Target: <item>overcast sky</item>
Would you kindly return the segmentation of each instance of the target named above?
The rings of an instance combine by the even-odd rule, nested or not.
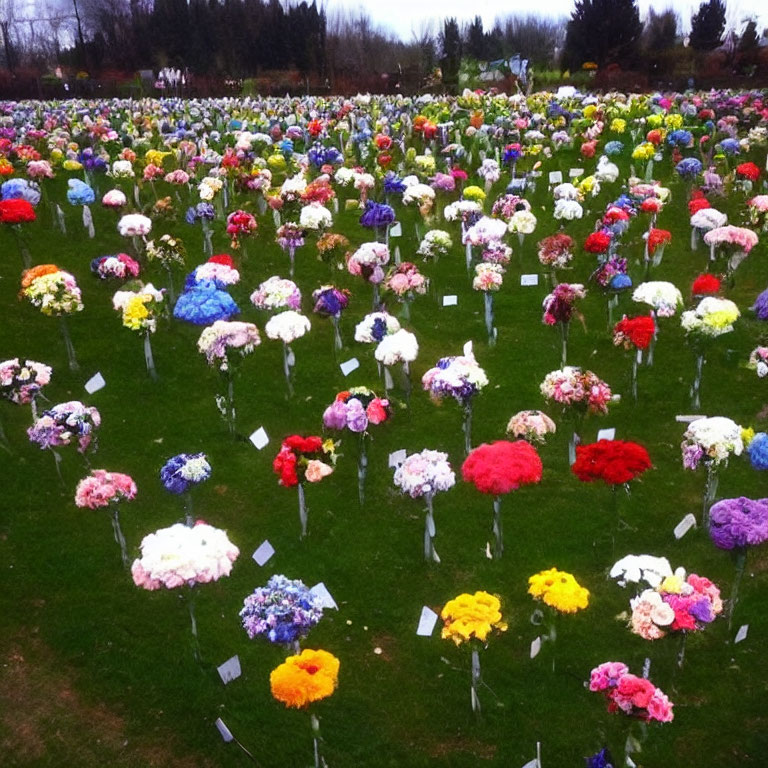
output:
[[[474,0],[470,3],[465,0],[421,0],[388,0],[384,2],[380,0],[325,0],[321,3],[330,12],[342,5],[353,11],[357,8],[364,8],[378,25],[388,28],[405,40],[410,40],[413,30],[417,31],[426,23],[437,18],[455,16],[461,20],[470,20],[476,15],[481,15],[485,28],[492,28],[495,18],[518,13],[525,14],[533,12],[554,17],[569,16],[574,6],[573,0],[546,0],[540,7],[525,0]],[[768,25],[768,0],[726,0],[728,22],[732,25],[742,26],[742,20],[751,15],[757,18],[761,30]],[[689,25],[691,12],[699,6],[701,0],[638,0],[642,16],[646,13],[649,6],[660,12],[670,6],[682,17],[685,26]]]

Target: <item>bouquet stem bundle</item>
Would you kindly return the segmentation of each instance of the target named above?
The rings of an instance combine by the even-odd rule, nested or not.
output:
[[[436,563],[440,563],[440,558],[436,551],[434,544],[434,540],[436,532],[433,510],[433,494],[425,494],[426,507],[424,541],[424,555],[426,561],[432,561]]]
[[[494,327],[493,294],[489,291],[484,291],[485,322],[488,335],[488,340],[489,346],[494,346],[495,344],[497,332]]]
[[[65,349],[67,354],[68,364],[70,371],[75,372],[79,370],[79,365],[76,358],[74,346],[71,338],[65,316],[61,314],[60,319],[60,323],[61,333],[64,341]]]
[[[116,503],[112,508],[112,523],[115,541],[120,547],[122,563],[125,568],[129,569],[130,565],[130,561],[128,557],[127,550],[126,541],[122,532],[119,519],[119,511]]]
[[[746,547],[739,547],[734,550],[735,574],[734,581],[727,610],[728,614],[728,630],[729,640],[731,635],[733,615],[737,604],[739,589],[744,573],[746,562],[747,551]]]
[[[463,407],[464,414],[463,415],[463,425],[462,427],[464,436],[465,450],[465,454],[468,456],[472,449],[471,433],[472,427],[472,401],[468,400]]]
[[[367,434],[365,431],[360,434],[360,446],[357,471],[358,475],[358,489],[359,501],[361,508],[365,503],[365,482],[367,471],[368,462],[367,451]]]
[[[158,376],[156,371],[151,344],[151,334],[149,330],[147,330],[144,339],[144,352],[146,367],[149,374],[153,380],[157,380]]]
[[[300,539],[306,538],[308,531],[308,510],[306,505],[305,494],[303,483],[299,483],[297,487],[298,492],[299,514],[301,530]]]
[[[709,511],[715,500],[717,492],[719,480],[718,469],[713,463],[709,462],[707,465],[707,476],[705,488],[702,501],[702,515],[701,524],[705,529],[709,524]]]
[[[693,408],[699,408],[701,404],[701,399],[700,394],[703,369],[705,362],[704,353],[699,353],[696,357],[696,364],[694,381],[691,387],[691,400]]]
[[[471,701],[472,711],[479,715],[481,711],[481,706],[478,693],[478,689],[482,679],[481,674],[479,651],[476,647],[471,650]]]

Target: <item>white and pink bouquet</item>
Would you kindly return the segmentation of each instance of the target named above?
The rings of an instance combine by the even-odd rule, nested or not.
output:
[[[768,376],[768,347],[764,346],[759,346],[752,350],[746,367],[751,370],[755,370],[759,379]]]
[[[293,352],[290,348],[290,344],[307,333],[311,327],[310,319],[298,312],[290,309],[271,317],[265,327],[265,332],[268,338],[274,340],[279,340],[283,342],[283,365],[289,397],[293,396],[293,390],[291,370],[295,364],[295,357]]]
[[[404,493],[415,499],[424,498],[426,502],[426,512],[424,538],[424,559],[440,563],[440,559],[434,547],[435,527],[433,509],[433,500],[436,493],[447,491],[455,485],[455,475],[448,460],[448,453],[426,449],[421,452],[409,455],[395,471],[393,483]]]
[[[124,237],[145,237],[152,231],[152,220],[141,214],[125,214],[119,221],[117,227],[119,234]]]
[[[366,281],[375,284],[383,282],[385,275],[383,268],[389,261],[390,255],[389,250],[385,243],[369,242],[363,244],[347,258],[347,269],[350,274],[361,277]]]
[[[762,223],[762,229],[765,231],[768,226],[768,193],[762,195],[758,195],[746,202],[749,209],[750,222],[754,225],[758,225]]]
[[[540,410],[524,410],[513,415],[508,422],[506,429],[507,435],[516,439],[522,439],[532,443],[544,443],[547,435],[556,433],[556,426],[553,420]]]
[[[91,263],[91,270],[100,280],[133,278],[138,277],[140,270],[140,265],[137,261],[127,254],[123,253],[118,253],[114,255],[108,255],[95,258]]]
[[[123,207],[127,204],[127,199],[125,193],[118,189],[114,189],[106,192],[103,196],[101,202],[103,207],[116,210]]]
[[[69,445],[76,441],[80,453],[85,454],[93,444],[95,436],[95,430],[99,428],[101,423],[101,417],[99,411],[94,407],[87,406],[79,401],[70,401],[54,405],[42,414],[27,431],[30,441],[38,444],[41,450]]]
[[[390,368],[395,365],[402,364],[403,380],[403,390],[407,401],[410,395],[411,386],[410,381],[410,365],[418,356],[419,346],[415,334],[401,328],[393,333],[384,335],[375,350],[374,355],[380,366],[384,366],[384,373],[385,389],[388,393],[394,386]]]
[[[651,307],[658,317],[672,317],[683,304],[683,297],[679,289],[670,282],[660,281],[648,281],[640,284],[634,291],[632,297],[633,301],[646,304]]]
[[[499,290],[502,286],[504,270],[501,264],[493,263],[487,263],[486,262],[475,265],[475,274],[472,284],[473,289],[477,291],[494,292]]]
[[[36,417],[34,407],[35,399],[40,392],[50,381],[52,373],[52,368],[42,363],[26,359],[22,364],[18,357],[0,362],[0,396],[16,404],[33,404],[33,417]]]
[[[609,712],[622,712],[627,715],[647,721],[669,722],[673,720],[673,705],[662,691],[647,679],[630,674],[627,666],[620,662],[605,662],[592,670],[590,675],[589,690],[603,693],[607,699]]]
[[[187,278],[187,288],[202,281],[207,280],[214,282],[217,288],[225,288],[238,283],[240,279],[240,273],[234,266],[234,262],[230,256],[226,254],[219,254],[213,256],[206,262],[196,267],[193,271]]]
[[[80,481],[76,489],[75,498],[75,504],[80,508],[94,509],[106,507],[110,507],[112,512],[112,523],[115,540],[120,547],[123,565],[128,569],[129,563],[125,539],[120,526],[118,507],[119,502],[133,500],[137,493],[137,487],[132,478],[126,474],[110,472],[103,470],[93,470],[90,475]]]
[[[203,330],[198,340],[197,346],[199,351],[204,354],[209,365],[215,366],[221,371],[228,371],[231,366],[233,357],[244,357],[250,354],[261,342],[258,330],[254,324],[245,322],[219,320]]]
[[[582,371],[580,367],[566,366],[564,368],[552,371],[546,375],[540,387],[541,394],[547,399],[568,408],[576,408],[586,412],[601,414],[607,413],[612,394],[609,385],[591,371]]]
[[[450,234],[445,231],[436,229],[428,231],[422,240],[416,253],[421,256],[426,260],[432,259],[436,261],[442,256],[447,255],[453,244]]]
[[[409,295],[417,294],[422,295],[426,293],[429,285],[429,280],[421,273],[416,265],[410,262],[403,262],[388,272],[384,285],[385,290],[391,291],[401,299]]]
[[[742,435],[742,427],[729,418],[716,416],[698,419],[690,423],[684,434],[681,446],[683,463],[685,469],[695,470],[701,463],[715,467],[726,465],[731,454],[738,456],[744,451],[744,445]]]
[[[750,229],[731,225],[726,225],[709,230],[704,236],[704,242],[710,246],[710,260],[714,262],[719,255],[723,255],[727,259],[726,266],[729,277],[758,243],[758,235]]]
[[[277,276],[273,276],[261,283],[257,289],[250,296],[251,301],[257,309],[272,310],[290,309],[298,311],[301,307],[301,291],[293,281]]]

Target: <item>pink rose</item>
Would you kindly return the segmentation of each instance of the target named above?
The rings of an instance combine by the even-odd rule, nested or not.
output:
[[[318,460],[310,460],[305,471],[305,477],[308,482],[314,483],[319,482],[325,477],[329,475],[334,471],[332,467]]]

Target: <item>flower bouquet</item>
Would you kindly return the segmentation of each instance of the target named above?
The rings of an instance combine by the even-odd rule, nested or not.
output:
[[[343,346],[339,328],[339,323],[342,313],[349,304],[350,292],[346,289],[341,289],[331,285],[324,285],[312,292],[312,298],[315,303],[313,311],[320,316],[330,318],[334,328],[334,350],[341,350]]]
[[[131,572],[135,585],[148,590],[171,589],[187,586],[186,596],[191,625],[194,658],[201,661],[195,612],[195,586],[216,581],[220,578],[230,575],[233,563],[239,555],[239,549],[229,540],[225,531],[209,525],[200,520],[192,526],[178,524],[158,530],[144,537],[140,546],[141,557],[133,561]]]
[[[292,382],[291,370],[295,363],[295,357],[290,344],[307,333],[311,329],[311,324],[308,318],[299,312],[292,310],[287,310],[271,317],[265,327],[265,332],[268,338],[274,340],[279,340],[283,342],[283,366],[288,392],[288,398],[292,397],[294,393]]]
[[[410,305],[415,295],[425,295],[429,286],[429,280],[421,273],[416,265],[410,262],[402,262],[388,272],[384,282],[384,290],[394,292],[402,306],[402,317],[405,321],[410,319]]]
[[[656,325],[654,319],[651,315],[641,315],[630,319],[625,315],[613,328],[613,342],[615,346],[621,346],[626,350],[632,350],[636,353],[632,356],[631,379],[631,389],[634,400],[638,400],[637,377],[638,365],[642,364],[642,355],[644,350],[648,348],[652,341],[656,330]]]
[[[22,365],[18,357],[0,362],[0,396],[18,405],[31,404],[33,421],[37,419],[36,398],[40,395],[42,388],[49,383],[52,375],[52,368],[44,364],[26,359]]]
[[[548,635],[545,639],[554,645],[557,636],[556,617],[562,613],[572,614],[587,608],[589,603],[589,591],[578,583],[573,574],[552,568],[533,575],[528,579],[528,593],[536,600],[542,602],[551,609]],[[555,672],[555,657],[553,651],[552,662],[552,671]]]
[[[47,264],[38,266],[23,272],[21,281],[22,295],[44,315],[59,317],[62,334],[68,359],[69,368],[72,372],[79,370],[74,348],[65,319],[67,315],[83,310],[83,305],[80,289],[74,276],[60,269],[55,265]]]
[[[449,233],[445,231],[435,229],[427,232],[421,241],[416,253],[421,256],[424,260],[432,260],[437,262],[441,256],[446,256],[454,244]]]
[[[258,225],[256,218],[251,214],[242,210],[236,210],[229,214],[226,219],[226,231],[232,240],[230,244],[233,249],[241,249],[243,256],[243,260],[247,259],[247,254],[245,246],[245,240],[255,235]]]
[[[451,639],[458,647],[467,642],[471,650],[471,702],[472,710],[479,714],[481,710],[478,690],[482,680],[479,654],[480,648],[487,647],[489,636],[497,632],[506,632],[507,624],[502,618],[500,598],[483,591],[477,591],[473,595],[464,593],[446,603],[441,612],[440,616],[444,623],[441,635],[442,639]]]
[[[363,243],[354,253],[347,255],[347,269],[350,274],[361,277],[365,281],[371,283],[373,287],[373,311],[379,310],[379,286],[385,279],[383,268],[389,261],[390,255],[388,247],[384,244],[376,242]]]
[[[709,509],[715,500],[719,478],[718,473],[721,467],[726,467],[731,454],[738,456],[743,452],[742,427],[727,417],[711,417],[698,419],[690,423],[685,433],[681,444],[683,468],[695,471],[702,464],[706,467],[707,476],[702,509],[702,525],[707,524]]]
[[[595,374],[577,367],[567,366],[562,369],[553,371],[546,375],[540,387],[540,391],[544,398],[563,406],[563,413],[572,413],[574,421],[574,431],[569,442],[569,461],[572,466],[576,459],[576,446],[580,441],[579,435],[584,418],[588,413],[605,414],[612,396],[610,387]]]
[[[113,297],[113,309],[121,312],[123,325],[126,329],[144,334],[144,348],[146,368],[152,379],[157,380],[157,375],[151,345],[151,334],[157,330],[157,319],[165,312],[165,289],[157,290],[151,283],[144,285],[138,280],[134,291],[129,283],[124,290],[116,292]]]
[[[681,325],[685,332],[687,338],[696,351],[696,373],[691,389],[692,407],[700,408],[700,397],[701,383],[707,343],[713,339],[733,331],[733,324],[740,316],[740,312],[736,304],[729,300],[711,296],[707,296],[701,300],[695,310],[689,310],[682,313],[681,318]]]
[[[731,284],[733,279],[733,274],[741,262],[745,260],[750,252],[758,244],[758,235],[750,229],[728,225],[712,228],[704,236],[704,242],[710,246],[710,263],[714,263],[721,254],[726,258],[726,273]]]
[[[76,441],[78,452],[85,457],[88,451],[96,452],[95,430],[101,426],[101,415],[95,407],[87,406],[79,401],[70,401],[54,405],[42,413],[27,430],[29,440],[39,446],[41,450],[50,449],[54,457],[58,476],[63,481],[60,468],[61,456],[54,448],[69,445]]]
[[[682,293],[671,283],[663,281],[648,281],[640,284],[634,291],[632,297],[633,301],[646,304],[651,307],[651,315],[656,323],[656,318],[670,317],[674,316],[677,310],[682,307],[683,302]],[[656,324],[656,331],[650,343],[645,365],[652,366],[655,346],[658,330],[658,324]]]
[[[152,240],[146,243],[146,255],[149,262],[158,261],[167,274],[169,298],[172,306],[176,301],[176,297],[173,279],[172,269],[177,266],[184,266],[186,258],[186,250],[182,241],[168,234],[164,234],[156,241]]]
[[[711,506],[709,518],[709,535],[717,548],[733,552],[735,567],[735,576],[730,595],[728,611],[728,629],[730,634],[733,615],[738,599],[739,589],[746,563],[748,547],[758,546],[768,540],[768,499],[755,500],[743,497],[720,500]]]
[[[394,388],[394,384],[390,368],[398,363],[402,363],[402,373],[403,389],[407,404],[409,401],[411,388],[410,375],[410,363],[417,359],[419,347],[415,334],[401,328],[392,333],[386,333],[379,342],[374,352],[374,356],[379,366],[383,366],[384,374],[385,391],[387,394]],[[384,328],[388,328],[388,320],[379,319],[384,324]]]
[[[272,643],[293,647],[294,653],[300,653],[300,641],[306,637],[313,626],[317,625],[323,616],[322,601],[300,580],[289,579],[282,575],[273,575],[265,587],[259,587],[244,599],[243,607],[239,614],[243,628],[251,640],[260,635]]]
[[[426,510],[424,540],[424,552],[425,560],[439,563],[440,559],[435,549],[434,540],[436,531],[433,510],[433,501],[436,493],[449,490],[455,485],[455,475],[450,466],[447,453],[426,449],[420,452],[407,456],[403,463],[396,469],[393,481],[396,487],[413,498],[425,498]]]
[[[619,301],[619,294],[633,287],[631,277],[627,274],[628,264],[626,258],[612,257],[601,263],[598,267],[590,276],[590,281],[594,281],[602,290],[606,299],[607,327],[610,332],[614,327],[613,312]]]
[[[570,236],[564,233],[557,233],[541,240],[538,244],[538,258],[540,263],[549,270],[551,287],[554,289],[557,283],[556,270],[569,268],[573,255],[574,241]]]
[[[273,471],[279,475],[279,484],[285,487],[297,487],[298,492],[301,532],[300,539],[307,536],[308,512],[305,500],[304,482],[316,483],[333,473],[337,457],[335,450],[337,445],[330,439],[325,440],[316,436],[303,437],[299,435],[291,435],[283,440],[281,447],[273,462]]]
[[[479,492],[494,496],[493,534],[494,538],[493,557],[499,559],[503,554],[503,531],[501,515],[501,496],[526,485],[541,482],[543,466],[535,447],[522,440],[514,441],[499,441],[489,444],[482,444],[470,452],[462,466],[462,477],[465,482],[471,482]]]
[[[113,532],[116,542],[120,548],[123,565],[127,569],[130,563],[127,553],[126,542],[120,526],[119,515],[119,503],[125,500],[130,501],[135,498],[137,491],[136,485],[132,478],[128,475],[100,470],[93,470],[90,475],[79,482],[75,494],[75,504],[80,508],[94,509],[104,507],[111,507]]]
[[[645,277],[647,281],[650,274],[651,266],[656,267],[660,265],[662,260],[665,248],[671,241],[672,237],[669,231],[651,227],[643,236],[645,243],[645,252],[644,256],[645,270]]]
[[[236,430],[236,414],[234,402],[234,380],[240,359],[252,353],[261,342],[257,327],[251,323],[219,320],[203,330],[197,342],[198,350],[205,355],[208,365],[216,367],[226,381],[227,389],[226,397],[216,397],[216,403],[228,424],[230,436],[235,438]]]
[[[472,342],[464,344],[463,355],[443,358],[439,360],[436,366],[428,370],[422,377],[423,388],[430,393],[431,398],[437,402],[446,397],[453,397],[462,407],[464,411],[463,427],[465,448],[465,453],[469,455],[471,447],[472,397],[489,383],[484,370],[478,364],[473,353]]]
[[[684,569],[678,568],[673,575],[668,576],[655,588],[646,590],[630,601],[632,613],[629,623],[632,632],[647,640],[655,640],[665,637],[668,632],[681,632],[681,642],[677,660],[678,667],[683,667],[687,633],[701,630],[723,612],[723,606],[719,589],[709,579],[692,574],[687,576]]]
[[[312,703],[326,698],[333,694],[338,684],[339,660],[327,651],[305,649],[298,655],[290,656],[270,673],[270,686],[273,697],[289,708],[306,708]],[[311,726],[313,734],[314,760],[314,768],[321,768],[326,765],[320,754],[320,734],[318,718],[313,714],[311,718]]]
[[[485,322],[490,347],[495,344],[498,333],[494,325],[493,296],[501,287],[505,270],[501,264],[484,262],[476,265],[472,286],[474,290],[484,292]]]
[[[303,228],[299,225],[294,223],[287,222],[279,227],[276,232],[276,242],[281,248],[289,254],[290,266],[289,276],[294,277],[295,255],[296,249],[304,245],[305,241],[304,237],[305,233]]]
[[[561,367],[565,367],[567,362],[567,344],[570,322],[574,314],[584,323],[583,316],[576,309],[575,302],[586,297],[586,290],[582,284],[576,284],[560,283],[544,300],[542,306],[544,310],[542,322],[548,325],[560,324],[562,343]]]
[[[748,369],[756,371],[758,377],[761,378],[768,376],[768,346],[759,346],[751,351],[747,365]]]
[[[72,206],[82,206],[82,219],[83,225],[92,240],[95,236],[95,229],[92,215],[89,205],[95,202],[95,193],[93,188],[79,179],[68,179],[68,189],[66,194],[67,200]]]
[[[91,262],[91,271],[101,280],[134,278],[139,276],[140,270],[140,266],[138,262],[127,254],[123,253],[119,253],[114,255],[107,255],[95,258]]]
[[[211,467],[204,453],[189,454],[181,453],[169,459],[160,470],[160,479],[167,491],[176,495],[184,494],[185,524],[190,527],[195,523],[192,513],[192,502],[190,492],[193,487],[209,479],[211,472]]]
[[[146,236],[152,231],[152,222],[150,218],[141,214],[124,214],[118,222],[117,226],[118,232],[121,236],[131,238],[136,257],[140,258],[143,248],[141,246],[146,244]]]
[[[28,249],[22,238],[22,224],[34,222],[37,218],[34,207],[30,202],[24,199],[0,199],[0,222],[10,227],[16,239],[18,249],[22,260],[24,270],[31,268],[31,257]]]
[[[368,426],[381,424],[391,419],[392,411],[389,400],[380,398],[371,390],[365,387],[356,387],[340,393],[323,414],[323,424],[327,429],[338,430],[348,429],[360,436],[360,444],[358,464],[358,485],[360,506],[364,506],[365,494],[365,479],[368,465],[367,450]]]

